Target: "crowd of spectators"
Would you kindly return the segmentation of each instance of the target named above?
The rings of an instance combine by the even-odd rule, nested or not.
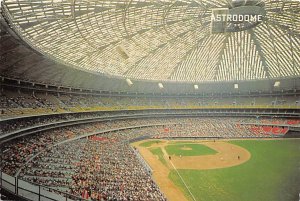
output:
[[[153,137],[156,138],[169,138],[180,137],[199,138],[199,137],[206,138],[204,137],[211,138],[240,138],[263,137],[267,137],[264,132],[259,133],[252,130],[252,125],[244,125],[240,124],[241,118],[185,118],[173,125],[165,126],[164,131]]]
[[[119,107],[142,106],[159,106],[163,107],[172,106],[204,105],[208,105],[208,101],[204,101],[197,98],[175,98],[151,97],[146,97],[112,96],[95,96],[91,95],[69,94],[53,94],[41,95],[41,97],[32,94],[24,93],[20,93],[10,92],[9,95],[1,94],[0,103],[0,110],[1,108],[3,113],[6,110],[16,108],[20,109],[25,108],[61,108],[66,109],[76,107],[95,107],[99,106],[106,107]]]
[[[84,120],[100,118],[106,118],[120,116],[118,117],[129,115],[134,115],[139,114],[137,115],[150,114],[148,115],[162,113],[164,112],[160,112],[134,111],[120,111],[116,113],[114,112],[108,112],[102,111],[102,112],[80,113],[72,113],[66,114],[52,115],[36,116],[25,118],[20,118],[3,121],[0,121],[0,128],[1,134],[3,134],[13,132],[21,129],[30,128],[37,126],[56,123],[73,121],[78,120]],[[176,112],[174,111],[175,114],[180,114],[180,112]]]
[[[20,94],[16,93],[11,96],[4,94],[6,93],[1,93],[0,102],[0,114],[5,116],[10,110],[17,109],[22,110],[20,109],[27,108],[35,109],[42,108],[47,108],[52,110],[53,111],[57,110],[57,105],[56,105],[46,98],[42,98],[38,97],[33,94]]]
[[[0,121],[1,126],[0,130],[2,134],[16,131],[22,129],[27,128],[31,128],[35,126],[45,125],[46,124],[57,123],[65,121],[69,121],[81,119],[85,119],[103,117],[107,117],[111,115],[108,113],[102,112],[100,113],[77,113],[71,114],[51,115],[39,116],[28,118],[21,118],[4,121]],[[118,115],[122,115],[122,112],[121,114]]]
[[[20,118],[8,120],[4,120],[0,121],[0,133],[3,134],[13,132],[21,129],[30,128],[37,126],[48,124],[60,123],[64,122],[80,120],[84,120],[100,118],[105,118],[130,115],[154,115],[167,113],[163,110],[153,111],[148,111],[144,110],[138,111],[133,110],[131,111],[117,111],[119,112],[111,111],[104,111],[85,113],[71,113],[52,115],[35,116],[26,118]],[[245,118],[241,119],[241,124],[264,124],[289,125],[300,125],[300,120],[291,119],[275,118],[265,118]],[[199,113],[197,110],[194,111],[175,110],[171,111],[168,111],[167,114],[180,115],[184,114],[185,115],[195,115]]]
[[[165,199],[151,178],[151,174],[142,165],[135,153],[129,145],[129,141],[145,136],[156,138],[191,137],[214,138],[269,137],[262,133],[253,132],[251,125],[243,124],[245,122],[251,122],[255,120],[249,118],[245,119],[241,118],[215,118],[157,118],[137,119],[119,120],[99,122],[59,128],[16,139],[3,144],[2,147],[2,157],[1,170],[10,175],[17,175],[25,180],[46,186],[78,196],[87,195],[93,200],[163,200]],[[107,132],[97,135],[59,144],[57,144],[69,139],[91,133],[105,131],[118,128],[140,126],[142,125],[150,125],[146,127]]]
[[[99,109],[104,108],[108,108],[127,109],[131,107],[160,107],[181,106],[188,105],[184,103],[183,105],[184,101],[180,101],[174,100],[170,98],[156,98],[123,97],[112,96],[108,97],[104,96],[95,96],[64,94],[60,95],[54,94],[43,95],[42,98],[31,94],[19,94],[17,93],[10,96],[9,95],[1,94],[0,103],[0,116],[6,117],[9,116],[14,116],[14,112],[18,111],[17,114],[18,116],[27,114],[29,113],[25,113],[26,109],[33,109],[32,112],[36,109],[43,109],[47,108],[50,111],[41,110],[44,112],[54,113],[59,111],[60,108],[62,112],[67,112],[72,111],[77,108],[78,109],[86,108],[87,112],[91,108]],[[189,104],[194,105],[194,100]]]
[[[8,97],[4,94],[1,94],[0,103],[0,108],[35,108],[46,107],[48,108],[55,107],[51,102],[44,98],[40,98],[33,96],[35,95],[27,96],[28,97],[21,95],[13,97]]]
[[[79,197],[89,198],[93,200],[165,200],[165,198],[151,178],[151,174],[141,163],[135,153],[127,142],[144,134],[151,133],[161,129],[151,128],[118,131],[101,134],[101,138],[95,138],[91,137],[73,141],[54,147],[48,151],[43,153],[27,164],[21,173],[19,177],[31,182],[37,183],[70,193]],[[83,196],[84,192],[88,192],[88,197]]]
[[[9,174],[14,175],[24,162],[28,160],[32,156],[42,150],[47,146],[50,146],[61,141],[92,132],[112,129],[126,127],[153,124],[157,124],[171,122],[170,120],[166,120],[158,119],[152,118],[154,119],[140,119],[108,121],[102,122],[85,124],[81,125],[72,126],[51,130],[33,135],[17,139],[9,142],[2,145],[3,160],[2,167],[4,171]]]
[[[14,111],[18,111],[17,115],[22,115],[24,110],[29,108],[33,112],[38,109],[50,109],[46,111],[44,110],[40,111],[46,113],[75,111],[73,110],[76,109],[84,110],[110,108],[122,109],[139,108],[180,108],[206,106],[245,106],[262,105],[275,107],[276,105],[281,106],[294,106],[299,107],[300,97],[295,96],[285,97],[280,97],[280,101],[283,98],[287,100],[279,102],[277,97],[198,97],[161,97],[151,96],[145,97],[123,96],[105,96],[80,94],[54,93],[42,92],[37,94],[26,92],[20,92],[20,90],[13,89],[1,93],[0,104],[0,116],[14,116]]]
[[[246,118],[241,120],[241,123],[248,124],[255,124],[272,125],[298,125],[300,124],[300,120],[299,119],[283,118],[277,118],[263,117],[260,117],[256,118]]]
[[[53,145],[54,143],[62,140],[67,139],[67,134],[71,134],[67,132],[66,133],[66,129],[59,129],[43,133],[39,133],[35,135],[16,139],[17,140],[10,141],[2,145],[1,149],[2,153],[1,152],[2,157],[1,170],[6,173],[10,175],[15,175],[18,170],[33,156],[41,151],[45,150],[49,146]]]

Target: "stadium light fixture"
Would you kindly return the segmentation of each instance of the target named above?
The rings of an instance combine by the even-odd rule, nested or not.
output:
[[[234,84],[234,88],[237,89],[239,88],[239,85],[238,84]]]
[[[274,87],[279,87],[281,83],[279,82],[281,81],[277,81],[274,83]]]
[[[194,87],[195,90],[198,90],[199,88],[199,86],[195,84]]]
[[[127,77],[126,81],[128,85],[128,86],[132,86],[133,85],[132,81],[128,78]]]
[[[159,88],[161,89],[165,88],[164,87],[162,83],[158,83]]]

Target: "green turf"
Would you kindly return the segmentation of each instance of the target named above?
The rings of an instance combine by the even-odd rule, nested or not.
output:
[[[231,143],[238,145],[247,149],[251,154],[251,159],[242,165],[229,168],[210,170],[179,170],[180,174],[183,178],[196,198],[196,200],[213,201],[286,201],[294,201],[299,200],[298,196],[300,188],[300,140],[259,141],[253,140],[247,140],[243,141],[231,141]],[[192,200],[188,192],[182,183],[175,171],[171,171],[169,176],[173,181],[177,185],[182,189],[190,200]]]
[[[161,160],[162,164],[166,165],[167,167],[167,162],[165,160],[163,156],[163,152],[162,152],[161,148],[158,147],[154,148],[150,148],[151,153],[157,156],[158,156],[160,162]]]
[[[151,140],[153,141],[148,141],[140,144],[139,146],[145,147],[149,147],[153,145],[154,144],[158,144],[162,142],[159,140]]]
[[[169,145],[165,147],[165,149],[169,155],[184,156],[191,156],[206,155],[210,155],[218,153],[214,150],[204,145],[198,144],[191,144],[187,143],[189,144],[179,144]],[[192,150],[183,150],[183,148],[189,148]]]

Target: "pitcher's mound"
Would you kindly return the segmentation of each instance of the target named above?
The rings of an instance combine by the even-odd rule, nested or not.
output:
[[[204,142],[203,144],[219,153],[212,155],[190,156],[178,157],[180,156],[172,156],[172,161],[177,169],[214,169],[230,167],[239,165],[246,162],[250,159],[251,155],[247,150],[239,146],[235,145],[225,142]],[[184,146],[181,150],[185,150]],[[202,144],[201,142],[198,144]]]

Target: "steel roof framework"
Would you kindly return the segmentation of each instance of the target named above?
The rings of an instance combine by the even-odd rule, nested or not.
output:
[[[16,32],[35,49],[55,60],[73,67],[85,70],[90,72],[127,78],[153,80],[195,82],[269,79],[291,77],[300,77],[300,0],[273,0],[257,1],[257,5],[263,2],[267,15],[263,23],[252,29],[233,33],[215,34],[210,34],[211,14],[212,9],[232,6],[234,2],[230,0],[163,0],[159,1],[147,0],[47,0],[4,0],[3,8],[4,14]]]

